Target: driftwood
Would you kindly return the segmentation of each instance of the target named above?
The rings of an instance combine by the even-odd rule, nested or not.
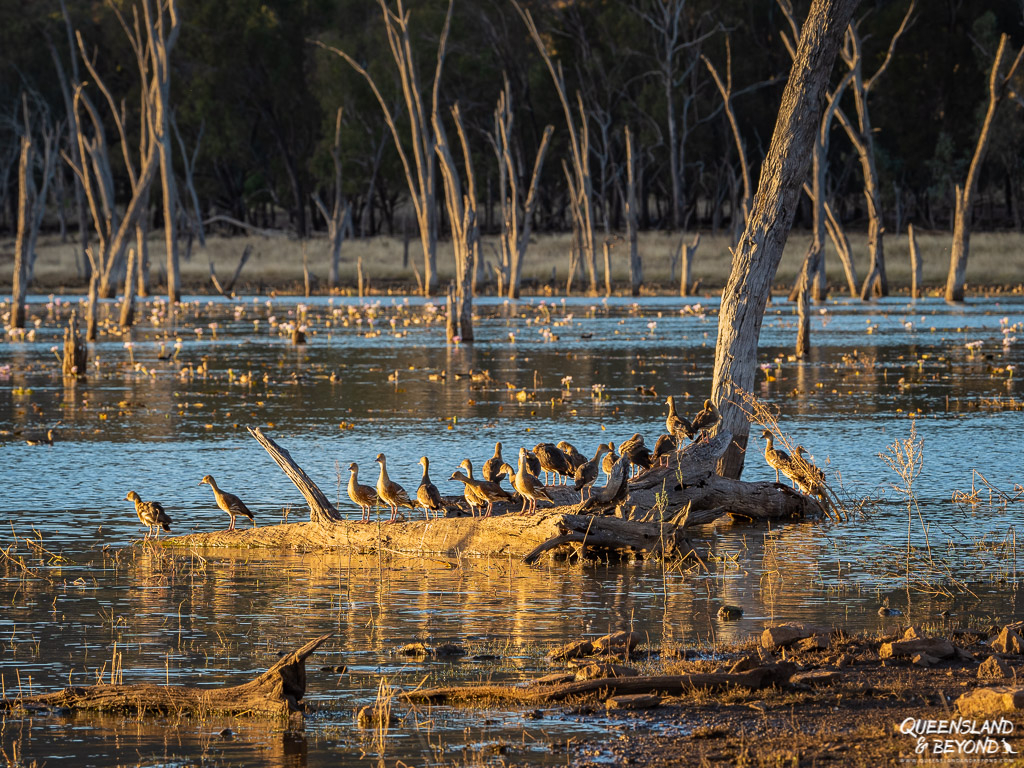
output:
[[[816,501],[778,484],[734,481],[714,475],[714,466],[732,439],[728,432],[687,447],[670,457],[669,466],[655,468],[627,482],[624,462],[616,463],[610,482],[582,504],[573,486],[546,486],[554,505],[533,515],[519,515],[520,501],[495,503],[492,517],[446,517],[432,520],[410,519],[397,523],[366,524],[345,518],[287,452],[258,428],[249,430],[304,495],[310,510],[310,521],[242,530],[192,534],[163,540],[164,546],[270,548],[428,554],[515,557],[532,564],[544,553],[560,550],[626,555],[688,556],[695,550],[687,537],[688,529],[728,514],[752,520],[783,519],[822,512]],[[449,515],[460,511],[456,499],[449,499]],[[419,511],[408,513],[419,518]]]
[[[231,298],[233,294],[233,288],[240,275],[242,270],[252,254],[253,248],[251,244],[247,244],[243,250],[235,270],[232,276],[228,282],[222,285],[217,277],[212,259],[209,262],[210,279],[216,290],[224,297]]]
[[[164,686],[153,684],[106,684],[68,687],[60,691],[37,696],[0,699],[0,710],[33,709],[56,707],[80,710],[142,714],[190,714],[194,715],[225,714],[301,721],[304,706],[301,701],[306,691],[305,659],[330,637],[330,632],[315,639],[280,659],[265,672],[249,682],[237,686],[209,689],[186,686]]]
[[[446,703],[463,703],[483,700],[527,704],[533,704],[560,701],[571,698],[595,696],[602,700],[618,695],[653,694],[677,695],[697,690],[717,691],[731,687],[741,687],[755,690],[786,681],[794,669],[790,663],[774,664],[736,673],[699,673],[678,675],[611,677],[562,683],[546,683],[539,681],[522,686],[484,685],[453,686],[417,690],[402,695],[404,699],[415,702]]]

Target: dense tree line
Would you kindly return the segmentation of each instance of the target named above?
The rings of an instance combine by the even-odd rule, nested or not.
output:
[[[404,173],[376,97],[354,67],[315,41],[343,50],[370,73],[401,124],[408,120],[379,5],[371,0],[179,0],[180,34],[170,59],[176,175],[183,181],[192,172],[199,214],[178,184],[183,223],[220,216],[259,227],[287,226],[300,235],[328,226],[313,194],[330,203],[336,193],[332,157],[337,109],[343,108],[340,136],[341,190],[350,208],[353,235],[414,230]],[[524,2],[552,59],[561,64],[572,105],[581,104],[587,118],[595,229],[622,230],[626,189],[625,127],[631,130],[640,228],[736,228],[744,192],[740,150],[753,180],[765,153],[791,60],[781,35],[790,30],[780,4],[763,0],[535,0]],[[987,101],[986,82],[1001,33],[1009,34],[1014,51],[1024,39],[1021,5],[1013,0],[932,0],[917,6],[870,101],[876,161],[886,226],[894,231],[910,221],[932,229],[952,226],[954,189],[967,173]],[[483,232],[498,232],[498,160],[491,142],[496,104],[507,77],[515,117],[511,144],[519,172],[527,181],[547,124],[555,126],[534,214],[534,232],[572,227],[562,160],[570,156],[565,117],[549,71],[511,0],[455,1],[438,95],[445,120],[457,101],[470,146]],[[55,59],[71,74],[73,52],[59,0],[2,0],[0,18],[0,227],[13,232],[16,217],[19,138],[25,131],[23,95],[27,93],[33,124],[63,125],[65,153],[68,113]],[[130,20],[131,0],[65,0],[71,28],[80,33],[85,53],[123,107],[129,144],[140,139],[140,82],[128,38],[113,8]],[[999,110],[979,184],[973,221],[980,229],[1024,226],[1024,131],[1017,89]],[[841,220],[852,227],[866,223],[863,181],[856,151],[837,123],[828,150],[828,188]],[[873,0],[857,9],[864,67],[871,72],[883,60],[910,0]],[[414,58],[422,83],[431,83],[448,0],[406,0]],[[59,223],[73,233],[73,175],[65,161],[47,194],[66,214]],[[161,186],[155,183],[147,205],[152,226],[161,226]],[[115,183],[122,188],[130,183],[118,150],[113,153]],[[811,206],[805,197],[796,223],[810,226]],[[735,131],[715,74],[728,86]],[[846,112],[856,114],[850,90],[841,95]],[[802,19],[807,0],[793,10]]]

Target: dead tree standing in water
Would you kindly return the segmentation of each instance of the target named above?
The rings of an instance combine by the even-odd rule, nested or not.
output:
[[[720,314],[712,395],[723,416],[717,431],[732,433],[733,441],[718,465],[720,475],[739,478],[750,425],[740,406],[738,390],[752,389],[756,370],[758,340],[767,299],[797,207],[835,58],[845,29],[859,0],[813,0],[799,39],[796,57],[784,90],[779,113],[747,225],[735,251],[729,280],[724,292]]]
[[[328,287],[332,289],[337,286],[341,251],[347,230],[351,225],[351,204],[344,200],[342,182],[341,146],[340,142],[343,109],[337,109],[334,142],[331,149],[331,156],[334,168],[334,200],[330,213],[318,193],[313,192],[313,200],[327,223],[329,240],[331,244],[331,257],[328,281]]]
[[[955,212],[953,242],[945,292],[946,301],[964,301],[965,274],[969,253],[970,228],[973,203],[980,171],[986,152],[996,111],[1024,55],[1024,46],[1020,49],[1004,75],[1001,71],[1007,52],[1007,35],[1002,34],[993,62],[989,80],[989,102],[965,185],[955,189]]]
[[[638,232],[638,208],[636,174],[636,165],[631,131],[627,125],[625,129],[627,184],[627,190],[625,202],[625,215],[627,231],[626,239],[629,256],[629,267],[631,291],[631,295],[635,297],[640,295],[640,288],[643,282],[643,270],[637,242]]]
[[[41,135],[42,152],[38,149],[33,133],[27,95],[23,93],[24,133],[21,138],[18,171],[18,198],[10,328],[24,328],[26,320],[26,301],[33,274],[36,255],[35,248],[45,209],[49,182],[54,175],[56,154],[55,145],[59,129],[46,124],[44,115],[38,131]],[[41,175],[37,185],[37,163],[40,167]]]

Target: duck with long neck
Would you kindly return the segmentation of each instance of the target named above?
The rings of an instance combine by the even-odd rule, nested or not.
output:
[[[230,518],[230,524],[228,530],[235,530],[236,516],[241,515],[252,521],[255,529],[256,523],[253,514],[237,495],[226,492],[221,489],[211,475],[205,475],[199,484],[208,484],[212,488],[218,507],[228,514]]]
[[[403,506],[411,509],[415,508],[404,488],[389,478],[386,467],[386,458],[383,453],[379,453],[375,460],[380,466],[380,473],[376,487],[377,492],[380,497],[391,508],[391,517],[389,522],[395,522],[398,514],[398,507]]]
[[[378,502],[378,495],[374,488],[359,483],[358,478],[358,465],[354,462],[349,464],[350,476],[347,489],[349,497],[353,503],[360,507],[362,514],[361,523],[369,523],[370,507]]]
[[[446,508],[437,488],[431,481],[429,477],[429,459],[424,455],[420,460],[423,470],[421,481],[416,494],[417,503],[424,508],[426,517],[429,521],[431,511],[435,512],[435,516],[439,515]]]

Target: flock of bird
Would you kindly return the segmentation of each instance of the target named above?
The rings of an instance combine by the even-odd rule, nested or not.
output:
[[[592,487],[603,470],[612,485],[613,473],[639,472],[665,463],[673,452],[680,450],[688,440],[704,439],[709,431],[719,424],[721,418],[717,407],[708,399],[692,421],[678,414],[673,396],[666,400],[669,409],[665,423],[666,433],[659,437],[652,452],[639,433],[620,443],[617,452],[614,443],[601,443],[590,460],[568,442],[539,443],[530,450],[520,446],[515,468],[504,459],[502,442],[495,443],[494,454],[482,464],[480,477],[475,477],[471,459],[464,459],[449,478],[463,484],[463,497],[473,516],[491,517],[494,503],[523,502],[518,514],[536,513],[538,502],[554,503],[547,489],[548,484],[567,484],[571,479],[582,503],[592,494]],[[358,463],[349,464],[348,497],[362,512],[360,523],[369,523],[373,507],[384,505],[390,512],[389,523],[398,520],[400,508],[423,509],[426,519],[442,515],[452,505],[440,493],[430,478],[428,456],[421,457],[422,477],[414,497],[389,477],[386,455],[378,453],[374,461],[380,466],[376,486],[360,484]],[[784,473],[805,493],[821,496],[824,492],[825,477],[821,470],[808,462],[800,445],[796,449],[796,459],[774,446],[772,431],[765,429],[761,435],[767,440],[764,455],[769,466],[776,470],[776,483]],[[142,500],[138,493],[130,490],[125,499],[133,501],[139,521],[149,529],[146,538],[163,530],[169,532],[172,521],[159,502]],[[222,490],[211,475],[205,475],[199,483],[211,486],[217,505],[230,516],[229,530],[234,530],[238,514],[247,518],[256,526],[254,515],[238,496]],[[506,479],[511,486],[511,492],[501,485]]]
[[[617,453],[613,443],[604,443],[598,446],[593,457],[589,459],[567,441],[536,444],[532,450],[520,446],[515,467],[504,459],[502,442],[495,443],[494,455],[483,463],[479,477],[474,477],[471,459],[464,459],[448,479],[462,483],[464,499],[473,515],[491,516],[494,503],[521,501],[520,514],[536,513],[538,502],[554,503],[546,488],[549,484],[573,482],[582,503],[592,491],[592,487],[602,470],[611,479],[616,463],[622,463],[636,473],[664,462],[672,452],[680,449],[686,441],[705,434],[720,422],[719,410],[709,399],[691,422],[677,413],[674,398],[670,396],[667,400],[669,411],[665,424],[667,433],[660,436],[652,452],[645,444],[639,432],[620,444]],[[426,519],[442,515],[449,505],[429,477],[429,457],[421,456],[422,476],[414,497],[389,477],[386,455],[379,453],[375,459],[380,471],[375,486],[360,484],[358,475],[359,466],[354,462],[349,465],[350,476],[347,488],[348,497],[362,510],[361,522],[369,522],[372,508],[379,504],[390,509],[390,522],[397,521],[401,506],[412,510],[423,508]],[[506,479],[511,486],[511,492],[501,485]]]

